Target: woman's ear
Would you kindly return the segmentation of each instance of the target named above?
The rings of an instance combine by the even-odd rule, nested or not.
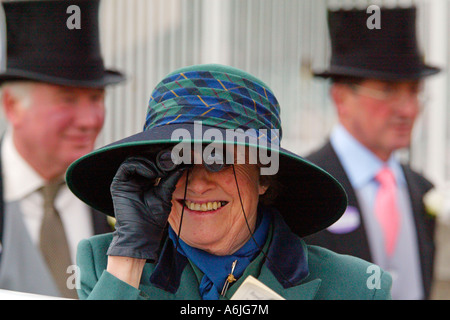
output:
[[[261,185],[260,183],[259,188],[259,195],[264,195],[269,187],[268,185]]]

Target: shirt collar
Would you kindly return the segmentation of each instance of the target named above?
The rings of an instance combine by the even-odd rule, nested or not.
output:
[[[3,168],[4,197],[5,201],[15,201],[25,197],[36,190],[44,184],[44,180],[21,156],[14,145],[12,137],[12,132],[8,128],[4,135],[1,147],[1,159]]]
[[[389,167],[393,172],[398,184],[405,184],[406,182],[400,164],[393,154],[391,156],[386,162],[381,161],[378,157],[356,139],[339,123],[333,130],[330,136],[330,141],[344,168],[351,183],[355,188],[359,188],[372,181],[379,170],[385,165]],[[358,158],[358,162],[354,160]]]
[[[233,275],[237,277],[241,277],[247,267],[259,252],[259,248],[263,246],[266,241],[267,236],[271,222],[271,212],[267,210],[263,210],[259,207],[259,223],[254,233],[252,238],[247,241],[241,248],[231,255],[218,256],[188,245],[182,239],[178,239],[176,234],[169,225],[169,236],[174,243],[179,243],[177,250],[186,257],[205,274],[200,283],[200,291],[204,299],[218,299],[221,290],[231,270],[233,262],[236,261],[237,263],[233,269]]]

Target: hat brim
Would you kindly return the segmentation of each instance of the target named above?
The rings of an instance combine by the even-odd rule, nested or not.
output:
[[[274,148],[268,144],[267,148],[273,152],[278,152],[279,169],[277,175],[277,180],[280,184],[281,189],[273,205],[278,209],[293,232],[302,237],[315,233],[329,226],[339,219],[347,207],[347,198],[343,187],[327,172],[297,155],[282,148]],[[194,124],[173,124],[149,129],[96,150],[80,158],[70,165],[67,171],[66,178],[68,186],[75,195],[90,206],[110,216],[114,216],[113,204],[110,192],[110,185],[120,165],[127,157],[145,152],[152,146],[179,143],[171,139],[172,131],[179,128],[187,130],[194,136]],[[192,139],[191,142],[237,144],[233,141],[203,140],[199,141]],[[202,126],[203,131],[213,128],[222,132],[225,138],[225,129],[216,128],[208,126]],[[248,143],[243,143],[248,146],[253,146]]]
[[[442,69],[432,66],[425,65],[416,73],[406,73],[386,72],[377,70],[373,70],[363,69],[345,66],[339,66],[335,65],[324,71],[322,70],[313,72],[313,76],[324,78],[345,77],[366,78],[389,81],[416,80],[433,75],[439,73]]]
[[[116,84],[121,82],[125,80],[125,76],[121,73],[113,70],[105,70],[103,76],[99,78],[93,79],[69,79],[51,76],[49,75],[18,69],[9,68],[0,74],[0,83],[7,81],[15,81],[19,80],[43,82],[57,85],[77,87],[94,88],[102,88],[108,85]]]

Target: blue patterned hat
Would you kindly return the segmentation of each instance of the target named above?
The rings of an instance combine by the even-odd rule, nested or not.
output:
[[[128,156],[148,153],[153,150],[182,142],[197,143],[241,144],[258,149],[263,148],[278,156],[279,166],[276,174],[281,190],[274,203],[292,230],[300,236],[305,236],[321,230],[334,223],[343,213],[347,204],[346,195],[341,185],[328,173],[299,156],[280,147],[282,133],[279,104],[271,89],[262,81],[244,71],[232,67],[213,64],[186,67],[176,70],[165,77],[152,92],[142,132],[113,143],[92,152],[74,162],[69,168],[66,176],[68,185],[72,192],[89,205],[109,215],[114,216],[113,205],[109,189],[113,178],[119,166]],[[212,138],[211,132],[217,133]],[[180,137],[177,132],[183,133]]]

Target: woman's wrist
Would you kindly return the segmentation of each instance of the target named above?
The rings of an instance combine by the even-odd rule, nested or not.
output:
[[[108,256],[108,260],[107,271],[119,279],[127,283],[138,289],[143,269],[146,263],[146,259],[141,259],[119,256]]]

